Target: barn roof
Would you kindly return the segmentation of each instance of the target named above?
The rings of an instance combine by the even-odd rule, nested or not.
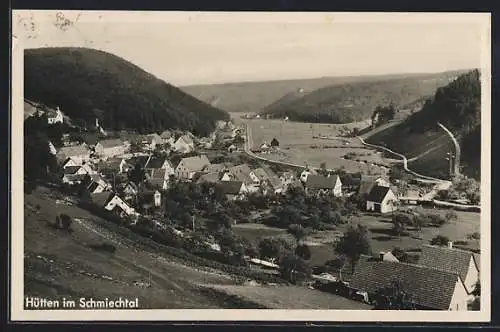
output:
[[[356,264],[354,273],[349,283],[349,287],[358,290],[365,291],[372,294],[383,288],[391,286],[393,282],[399,281],[404,289],[410,297],[412,302],[423,307],[444,310],[448,310],[455,288],[457,281],[460,281],[458,274],[447,271],[411,264],[376,260],[364,257]]]
[[[429,267],[442,269],[451,272],[457,273],[464,282],[467,274],[471,257],[473,258],[479,271],[479,262],[476,261],[476,257],[472,252],[455,248],[442,247],[429,245],[423,245],[421,255],[417,264]]]
[[[333,175],[329,177],[326,177],[322,175],[319,175],[309,174],[306,181],[306,188],[311,189],[334,189],[337,181],[338,175]]]

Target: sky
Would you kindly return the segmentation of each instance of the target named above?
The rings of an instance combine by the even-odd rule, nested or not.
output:
[[[421,14],[275,13],[118,12],[62,11],[15,11],[13,15],[13,33],[25,48],[75,46],[95,48],[109,52],[128,60],[161,79],[178,86],[198,84],[339,76],[373,75],[399,73],[424,73],[481,67],[481,39],[485,34],[485,17],[480,14]],[[71,24],[63,26],[66,19]]]

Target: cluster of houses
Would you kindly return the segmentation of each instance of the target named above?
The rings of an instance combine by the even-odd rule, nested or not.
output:
[[[363,301],[368,302],[375,299],[380,289],[393,287],[395,281],[402,291],[408,295],[408,301],[414,305],[416,309],[425,310],[439,310],[462,311],[469,310],[469,305],[476,297],[472,294],[480,278],[480,262],[479,255],[469,251],[454,248],[450,241],[447,246],[422,245],[419,259],[416,264],[399,262],[391,253],[380,253],[380,257],[362,256],[355,268],[347,283],[349,289],[359,295]]]

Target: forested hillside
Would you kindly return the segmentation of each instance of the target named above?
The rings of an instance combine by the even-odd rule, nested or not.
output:
[[[442,123],[458,137],[462,149],[461,162],[464,173],[475,178],[480,178],[481,134],[481,95],[480,74],[478,70],[474,70],[460,76],[448,85],[437,89],[433,97],[428,99],[420,111],[413,114],[400,124],[377,133],[367,139],[368,142],[375,144],[383,144],[396,151],[404,154],[409,158],[423,155],[410,164],[411,168],[438,176],[448,176],[449,163],[446,159],[446,153],[454,150],[449,137],[437,126],[437,122]]]
[[[143,132],[160,131],[167,128],[177,128],[191,131],[199,135],[206,135],[214,129],[216,120],[230,118],[227,113],[198,100],[127,61],[114,55],[102,51],[85,48],[42,48],[25,50],[25,98],[53,107],[59,106],[64,113],[73,119],[81,119],[91,123],[95,123],[95,118],[99,118],[102,125],[108,129],[133,129]]]
[[[447,84],[462,72],[450,72],[431,74],[410,75],[403,77],[380,79],[375,81],[355,82],[338,85],[327,86],[306,94],[301,98],[283,98],[265,107],[261,113],[281,118],[287,116],[293,121],[335,123],[348,123],[368,119],[376,106],[392,104],[399,107],[412,103],[420,98],[432,95],[437,88]]]

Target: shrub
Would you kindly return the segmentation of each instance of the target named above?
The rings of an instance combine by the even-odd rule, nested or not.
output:
[[[480,234],[479,232],[475,232],[473,233],[468,235],[468,239],[475,240],[479,240],[480,238]]]

